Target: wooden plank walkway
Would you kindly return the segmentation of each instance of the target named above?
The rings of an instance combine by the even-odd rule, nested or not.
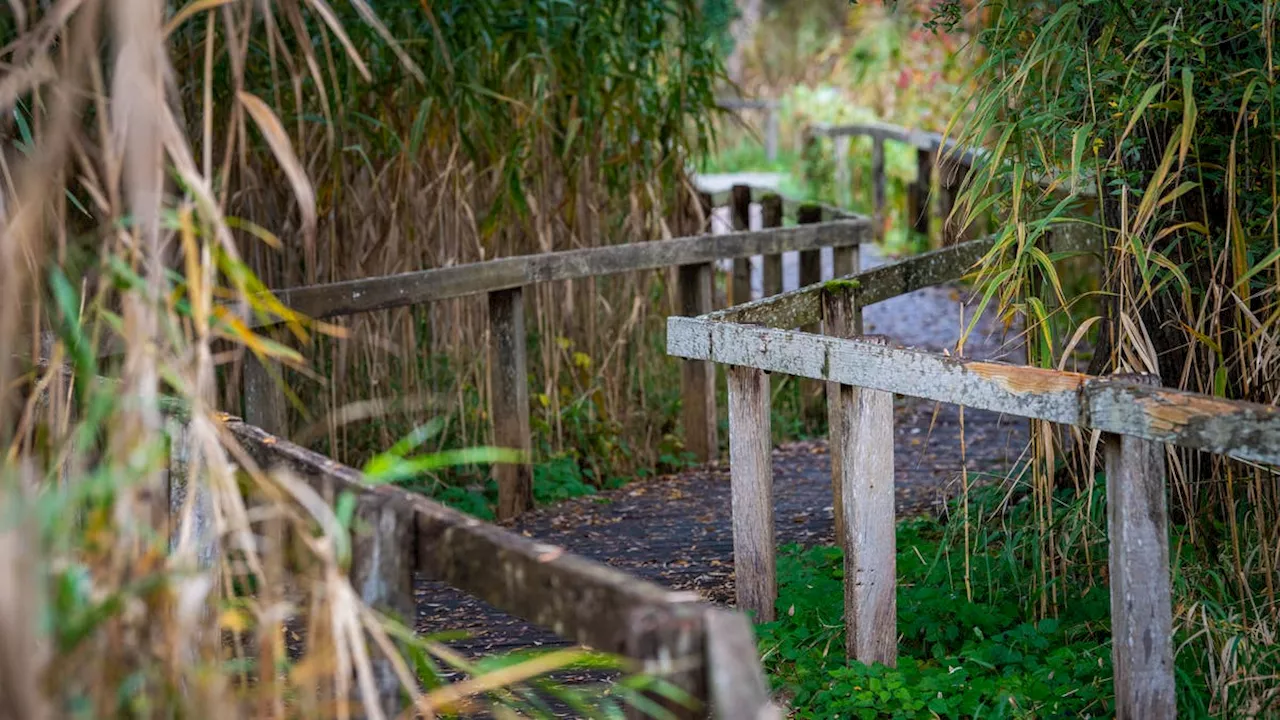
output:
[[[514,530],[677,590],[688,590],[716,603],[732,604],[734,592],[729,476],[725,457],[718,467],[699,468],[674,476],[636,482],[618,490],[538,509],[505,524]],[[957,407],[900,398],[895,403],[896,504],[898,517],[932,511],[959,489],[961,433]],[[773,450],[774,500],[778,543],[832,543],[832,509],[830,463],[825,441],[795,443]],[[470,597],[439,584],[422,582],[417,584],[419,632],[465,631],[470,637],[450,644],[469,655],[565,644],[554,635],[499,612]],[[951,347],[959,333],[962,293],[952,287],[926,289],[867,309],[867,325],[895,340],[934,350]],[[965,414],[964,442],[970,474],[1002,475],[1017,462],[1027,439],[1027,421],[969,409]],[[966,348],[966,356],[1021,362],[1021,351],[1006,352],[1001,330],[985,317]]]

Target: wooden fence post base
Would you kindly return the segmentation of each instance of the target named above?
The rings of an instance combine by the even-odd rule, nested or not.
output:
[[[896,601],[896,543],[895,539],[893,393],[841,385],[839,393],[839,433],[844,460],[841,466],[843,533],[839,538],[844,552],[844,572],[846,651],[849,657],[865,664],[880,663],[894,667],[897,658]]]
[[[685,447],[701,464],[717,459],[719,451],[717,410],[716,405],[716,372],[714,363],[698,360],[684,360],[682,366],[682,398]],[[681,299],[681,314],[690,318],[712,312],[714,266],[708,263],[679,266],[678,282]]]
[[[731,366],[727,368],[730,435],[730,465],[736,589],[738,609],[754,613],[757,622],[774,621],[776,594],[775,537],[772,484],[769,376],[764,371],[749,367]]]
[[[500,520],[513,517],[533,507],[532,474],[530,462],[531,446],[523,289],[517,288],[489,292],[490,354],[490,370],[494,442],[496,446],[516,449],[524,453],[522,461],[515,464],[498,464],[493,467],[499,490],[497,516]]]
[[[1172,638],[1172,617],[1164,445],[1131,436],[1108,436],[1105,443],[1107,484],[1113,670],[1116,696],[1116,717],[1120,720],[1164,720],[1176,717]],[[1159,380],[1153,376],[1127,376],[1122,379],[1156,385]]]

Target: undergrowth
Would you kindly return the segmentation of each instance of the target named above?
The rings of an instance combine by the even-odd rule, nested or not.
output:
[[[1112,717],[1113,695],[1105,533],[1105,490],[1100,482],[1086,500],[1060,496],[1053,522],[1066,530],[1090,530],[1091,541],[1073,561],[1071,575],[1062,578],[1056,615],[1036,620],[1031,610],[1048,590],[1037,581],[1034,506],[1024,498],[1013,502],[998,487],[974,491],[970,503],[970,547],[967,592],[963,515],[955,511],[949,519],[919,518],[900,522],[897,534],[899,660],[896,669],[844,660],[842,552],[837,548],[785,546],[778,557],[778,621],[760,626],[762,654],[776,690],[802,718],[973,718]],[[1206,681],[1206,663],[1216,661],[1195,647],[1196,627],[1183,624],[1175,629],[1178,704],[1181,717],[1240,716],[1213,702]],[[1175,565],[1174,592],[1185,597],[1187,582],[1212,567],[1204,558],[1185,557]],[[1182,530],[1174,528],[1175,546]]]

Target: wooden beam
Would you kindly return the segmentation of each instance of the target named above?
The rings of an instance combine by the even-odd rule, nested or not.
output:
[[[489,293],[491,415],[495,445],[522,451],[524,460],[516,464],[495,464],[494,473],[498,488],[498,519],[508,519],[533,507],[532,472],[530,461],[532,443],[530,429],[523,292],[521,287]]]
[[[964,276],[993,246],[996,238],[991,236],[921,254],[904,260],[865,271],[846,279],[857,280],[862,288],[863,307],[927,287],[956,280]],[[754,324],[787,329],[813,324],[821,319],[821,284],[809,284],[799,289],[707,315],[707,319],[726,322]],[[1054,253],[1088,252],[1100,247],[1097,233],[1054,233],[1045,252]]]
[[[416,533],[415,520],[409,505],[385,494],[364,494],[356,505],[351,552],[350,582],[365,604],[396,618],[409,627],[413,627],[416,620],[416,601],[413,584],[417,549],[413,543]],[[377,648],[370,653],[379,706],[388,717],[397,717],[403,708],[402,687],[391,659]]]
[[[803,380],[798,384],[801,397],[802,411],[807,421],[815,421],[823,416],[825,400],[822,385]],[[813,286],[822,281],[821,255],[818,250],[800,252],[799,263],[799,282],[802,287]],[[798,219],[799,224],[820,223],[822,216],[822,209],[812,204],[801,207]],[[820,332],[820,321],[815,320],[802,328],[808,332]]]
[[[1173,720],[1176,710],[1172,639],[1172,608],[1164,446],[1156,442],[1123,435],[1106,437],[1106,457],[1113,671],[1116,697],[1116,717],[1120,720]]]
[[[729,304],[735,305],[751,301],[751,287],[750,258],[741,256],[733,258],[732,285],[732,292]],[[732,189],[732,199],[731,212],[732,226],[735,231],[750,231],[750,209],[752,192],[750,187],[745,185],[734,185]]]
[[[867,222],[867,227],[871,228],[870,219],[866,216],[831,205],[800,200],[778,193],[772,188],[755,187],[752,191],[757,191],[778,194],[782,197],[784,216],[796,217],[800,207],[806,205],[816,205],[822,209],[823,222],[832,222],[842,220],[859,220]],[[727,204],[731,202],[731,191],[721,191],[711,195],[717,204]]]
[[[765,706],[760,699],[769,697],[769,690],[759,669],[753,627],[743,614],[717,608],[706,611],[704,616],[707,647],[709,696],[716,717],[728,720],[744,719],[757,720],[782,720],[780,709],[772,705]]]
[[[775,620],[776,582],[775,536],[772,485],[769,377],[762,370],[734,365],[727,370],[730,435],[730,465],[735,578],[738,609],[753,613],[757,623]]]
[[[1273,406],[1235,400],[1229,400],[1191,392],[1135,384],[1119,379],[1097,378],[1089,381],[1084,389],[1088,426],[1113,433],[1128,435],[1229,456],[1244,461],[1280,466],[1280,410]]]
[[[686,449],[692,453],[698,462],[705,463],[718,458],[719,450],[716,398],[716,371],[713,363],[703,360],[684,360],[682,367],[682,413]],[[681,299],[681,314],[693,317],[712,311],[713,295],[712,280],[715,267],[710,263],[679,266],[678,280]]]
[[[839,339],[798,332],[695,319],[673,317],[668,320],[668,354],[682,356],[851,385],[1067,424],[1078,424],[1082,408],[1078,393],[1088,377],[1081,374],[965,359],[912,349],[885,346],[854,339]]]
[[[892,393],[839,384],[836,420],[843,458],[839,483],[842,494],[842,533],[837,537],[844,551],[844,579],[846,646],[847,657],[866,664],[880,663],[894,667],[897,655],[896,608],[896,559],[894,488],[894,426]]]
[[[862,218],[809,226],[703,236],[505,258],[479,263],[278,291],[277,298],[286,306],[308,317],[325,318],[406,306],[544,282],[598,276],[757,255],[857,244],[870,224]],[[269,324],[256,317],[246,320],[255,327]]]
[[[1229,456],[1244,461],[1280,465],[1280,409],[1249,402],[1225,400],[1191,392],[1148,387],[1069,372],[966,359],[911,349],[877,346],[855,339],[847,340],[698,318],[669,318],[668,323],[668,354],[865,387],[1034,419],[1133,436]]]

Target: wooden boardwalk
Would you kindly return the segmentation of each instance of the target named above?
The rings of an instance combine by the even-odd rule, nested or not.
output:
[[[618,490],[540,508],[504,525],[516,531],[674,589],[694,591],[707,600],[728,605],[734,602],[734,580],[728,468],[724,458],[719,465],[631,484]],[[895,405],[895,475],[898,517],[937,510],[945,497],[959,490],[961,433],[957,406],[900,398]],[[774,494],[778,543],[832,543],[831,463],[825,441],[792,443],[774,450]],[[469,637],[450,644],[472,656],[532,647],[565,645],[554,634],[497,611],[482,602],[439,583],[418,582],[418,631],[428,634],[463,630]],[[958,333],[962,294],[952,287],[928,288],[868,309],[866,322],[877,331],[937,351],[951,345]],[[1004,475],[1018,460],[1027,440],[1027,421],[969,409],[965,414],[964,442],[971,479]],[[984,318],[967,347],[966,355],[1020,362],[1020,352],[1006,353],[1002,331]]]

